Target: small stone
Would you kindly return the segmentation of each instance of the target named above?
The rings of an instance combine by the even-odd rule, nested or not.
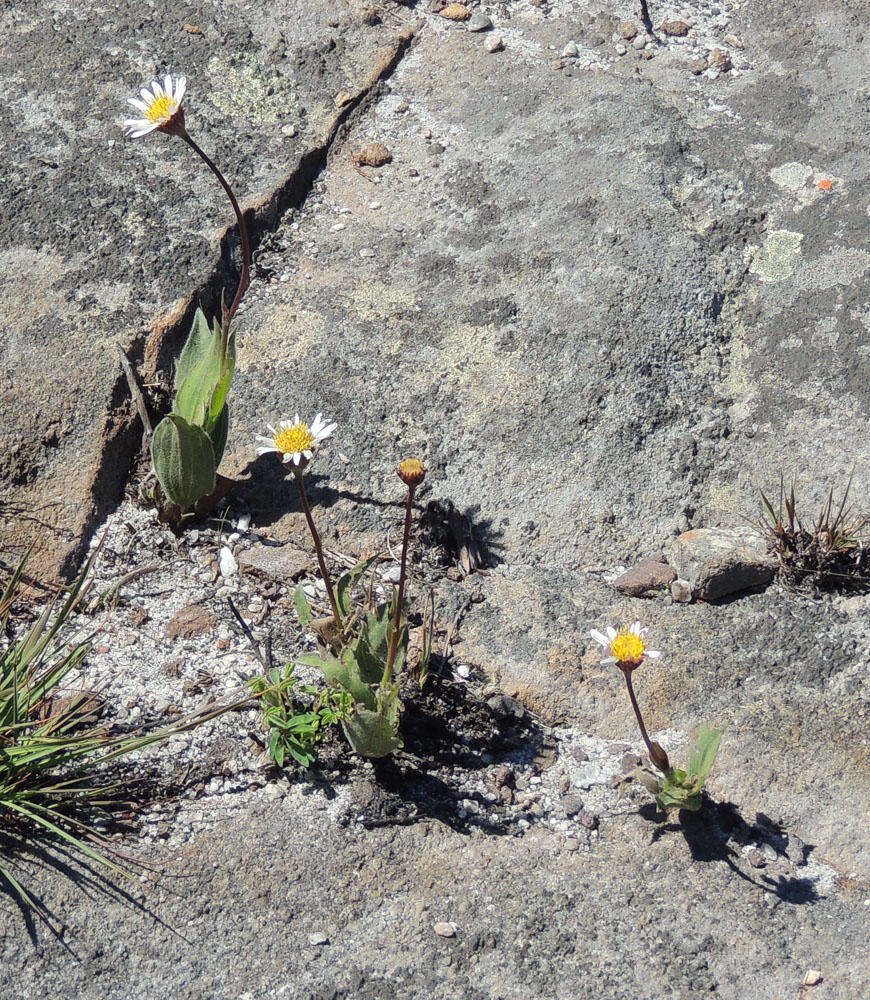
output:
[[[513,768],[508,764],[499,764],[493,771],[491,777],[492,782],[497,788],[506,787],[516,787],[516,774]]]
[[[764,541],[753,528],[703,528],[686,531],[673,540],[668,551],[668,559],[677,572],[679,579],[687,581],[695,597],[709,601],[769,583],[777,571],[777,562],[768,552]]]
[[[352,162],[358,166],[367,166],[376,168],[392,162],[393,158],[391,151],[381,142],[373,141],[365,145],[351,154]]]
[[[584,804],[580,796],[575,793],[569,793],[562,797],[561,804],[563,809],[567,816],[574,816],[582,812],[584,808]]]
[[[665,34],[672,37],[685,37],[688,33],[690,29],[690,25],[681,20],[666,20],[660,24],[659,29]]]
[[[718,70],[723,73],[731,70],[733,64],[729,52],[719,48],[714,48],[709,55],[709,61],[710,67]]]
[[[804,986],[812,987],[820,983],[823,978],[822,971],[814,969],[809,969],[805,974],[803,981]]]
[[[615,51],[618,56],[623,56],[627,53],[627,49],[625,45],[621,43],[617,43],[615,46]]]
[[[728,45],[739,50],[743,50],[745,46],[739,38],[733,34],[727,34],[723,36],[723,41]]]
[[[179,610],[165,626],[165,633],[169,639],[191,639],[209,632],[217,626],[217,619],[209,610],[197,605],[189,605]]]
[[[492,21],[487,15],[480,12],[476,12],[469,19],[467,25],[467,30],[471,32],[481,32],[489,30],[493,27]]]
[[[591,831],[597,829],[599,824],[599,819],[596,814],[584,809],[579,815],[578,819],[582,826]]]
[[[257,544],[239,555],[239,565],[243,568],[280,581],[292,581],[304,574],[311,567],[311,558],[307,553],[288,544],[282,545],[269,545]]]
[[[642,761],[640,756],[630,752],[623,755],[620,762],[620,766],[623,772],[630,772],[641,765]]]
[[[612,755],[622,754],[631,750],[628,744],[621,742],[613,742],[615,743],[608,744],[606,748],[607,752]]]
[[[707,68],[707,60],[703,57],[697,57],[692,59],[689,65],[689,70],[693,75],[698,76],[702,74]]]
[[[585,751],[580,748],[574,748],[572,755],[577,762],[582,763],[588,762],[590,756]]]
[[[221,574],[225,579],[234,575],[238,572],[238,564],[236,559],[231,550],[228,546],[223,546],[220,551],[219,556],[219,566]]]
[[[647,39],[643,35],[638,35],[634,37],[632,43],[632,47],[637,50],[641,50],[645,48]]]
[[[264,790],[264,794],[267,798],[274,799],[279,799],[284,797],[286,793],[286,790],[283,786],[273,783],[266,786]]]
[[[250,513],[246,513],[239,516],[236,523],[236,530],[242,534],[246,533],[250,527],[251,521],[251,517]]]
[[[456,3],[451,3],[438,12],[441,17],[456,21],[464,21],[469,19],[470,13],[468,9],[464,4]]]
[[[564,847],[567,852],[574,852],[578,851],[580,846],[579,841],[575,838],[568,837],[565,841]]]
[[[504,42],[502,37],[497,34],[492,34],[485,39],[484,44],[485,50],[490,53],[495,53],[504,50]]]
[[[789,834],[786,849],[786,856],[797,868],[806,865],[806,844],[797,835]]]
[[[621,37],[628,41],[633,40],[638,34],[638,28],[633,22],[627,21],[620,22],[619,29],[618,28]]]
[[[308,934],[308,942],[311,947],[318,947],[327,944],[329,941],[328,936],[322,932],[313,932]]]
[[[282,129],[282,134],[286,137],[292,138],[296,136],[297,132],[297,128],[295,124],[287,124]]]
[[[691,603],[692,599],[692,588],[690,582],[679,578],[671,582],[670,589],[671,595],[673,600],[678,603]]]
[[[561,55],[562,58],[576,58],[579,54],[579,49],[577,45],[574,41],[570,41],[563,49]]]
[[[438,921],[433,926],[434,932],[439,936],[446,938],[453,938],[456,934],[456,926],[451,922]]]
[[[754,848],[748,852],[747,857],[750,864],[753,868],[760,869],[766,867],[767,862],[763,853],[759,850]]]
[[[641,596],[653,590],[667,588],[677,576],[677,572],[660,557],[644,559],[615,579],[612,584],[615,589],[630,596]]]

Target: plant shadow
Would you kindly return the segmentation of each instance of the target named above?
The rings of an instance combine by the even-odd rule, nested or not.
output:
[[[779,854],[784,854],[789,843],[789,837],[784,828],[761,813],[757,814],[755,822],[750,824],[743,817],[735,804],[728,802],[716,803],[704,793],[702,808],[697,812],[680,811],[679,822],[663,822],[653,833],[653,842],[670,833],[681,833],[688,846],[693,860],[703,863],[724,862],[742,880],[763,891],[771,893],[784,903],[803,905],[818,902],[821,898],[814,878],[779,875],[774,878],[763,874],[754,877],[738,865],[741,855],[738,846],[750,843],[769,845]],[[652,803],[640,808],[640,814],[649,821],[660,822],[661,814]],[[814,848],[812,845],[801,845],[801,865]]]
[[[41,950],[39,927],[45,928],[74,961],[81,961],[72,944],[66,937],[67,926],[62,915],[54,911],[45,897],[34,888],[33,879],[51,873],[61,877],[91,900],[101,898],[107,902],[119,903],[140,911],[187,943],[193,943],[179,931],[167,923],[121,883],[123,879],[149,868],[126,857],[121,863],[122,869],[115,871],[98,865],[57,837],[53,838],[40,833],[39,838],[1,833],[0,838],[0,852],[8,874],[0,873],[0,893],[18,910],[33,948],[37,951]]]
[[[477,570],[497,565],[502,561],[501,533],[497,531],[491,519],[482,518],[477,507],[460,510],[449,499],[433,498],[427,485],[423,485],[414,504],[418,522],[417,537],[429,553],[430,561],[446,566],[459,566],[464,576]],[[287,465],[274,461],[274,455],[263,455],[250,462],[242,472],[236,491],[249,507],[259,527],[270,527],[288,514],[302,512],[297,485]],[[305,483],[309,501],[313,509],[328,510],[341,501],[348,501],[354,505],[399,513],[404,509],[404,500],[380,500],[370,495],[331,486],[329,477],[312,470],[306,473]]]

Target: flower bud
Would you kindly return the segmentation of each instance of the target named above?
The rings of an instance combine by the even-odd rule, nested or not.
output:
[[[667,772],[670,768],[668,756],[659,743],[652,741],[649,747],[649,753],[650,759],[654,766],[663,772]]]
[[[406,458],[398,466],[397,473],[399,477],[410,489],[415,489],[425,480],[426,470],[421,460],[414,458]]]

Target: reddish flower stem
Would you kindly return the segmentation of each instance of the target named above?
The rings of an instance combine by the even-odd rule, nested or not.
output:
[[[412,516],[412,506],[415,489],[414,485],[409,485],[406,501],[405,517],[399,581],[394,616],[392,633],[390,639],[387,662],[382,680],[382,685],[389,683],[392,679],[393,668],[397,652],[403,608],[406,579],[406,566]]]
[[[242,269],[239,284],[234,298],[229,308],[224,311],[223,324],[224,349],[225,349],[229,328],[229,322],[239,306],[250,281],[251,250],[247,228],[240,208],[232,190],[221,172],[212,160],[190,136],[182,125],[174,131],[186,142],[211,170],[223,188],[229,199],[236,216],[240,234],[242,257]]]
[[[293,470],[297,483],[302,507],[313,539],[319,566],[333,611],[337,626],[340,630],[342,626],[342,618],[325,561],[320,537],[311,512],[304,483],[304,473],[294,466]]]

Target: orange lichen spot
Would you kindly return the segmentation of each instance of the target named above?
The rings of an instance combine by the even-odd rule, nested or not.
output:
[[[833,180],[825,178],[819,181],[817,186],[824,191],[828,191],[832,189],[833,185]]]

